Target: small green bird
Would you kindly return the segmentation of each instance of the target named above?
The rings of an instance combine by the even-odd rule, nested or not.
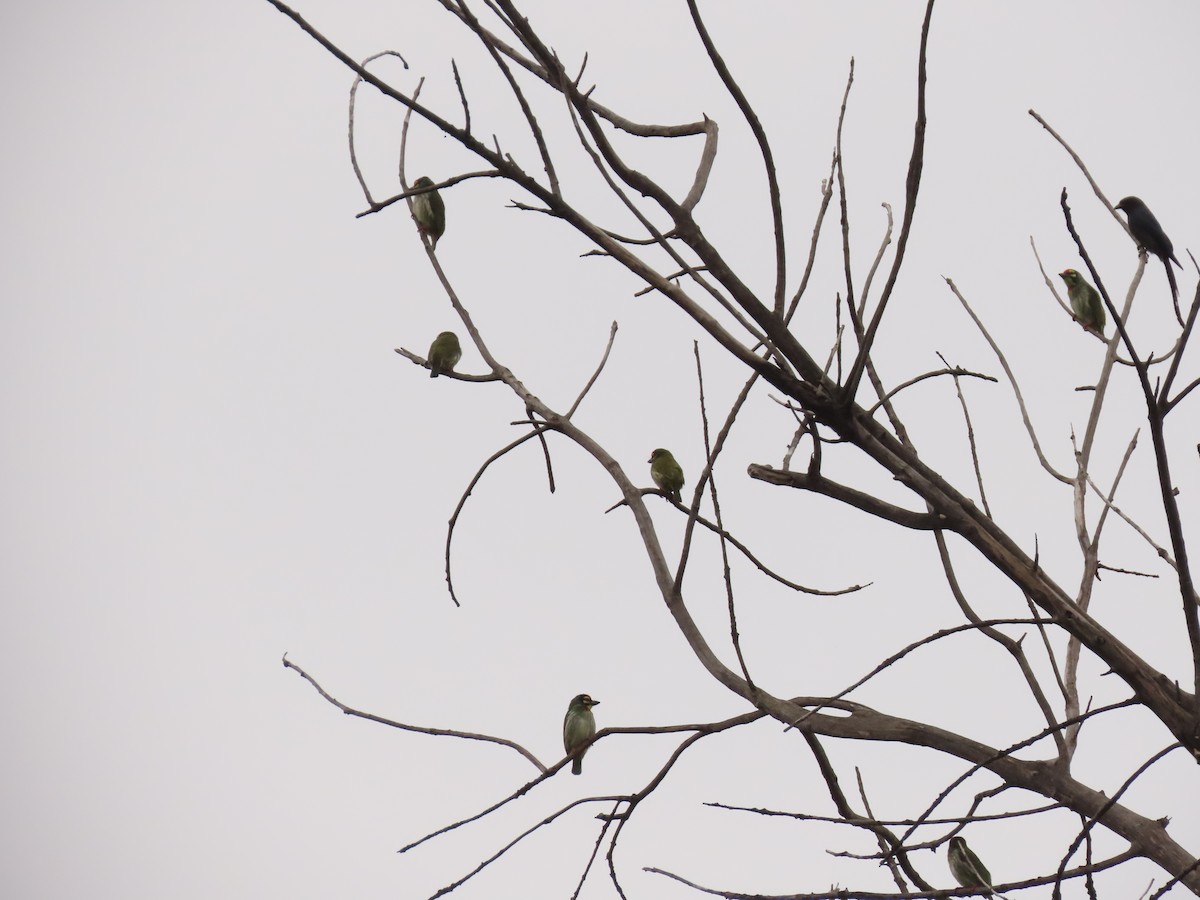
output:
[[[572,774],[579,775],[582,771],[582,759],[586,752],[585,744],[596,734],[596,724],[591,708],[599,703],[585,693],[574,697],[571,701],[563,723],[563,740],[566,753],[574,756],[572,764]]]
[[[990,873],[977,856],[968,846],[962,837],[956,836],[950,839],[947,856],[949,866],[952,874],[962,887],[982,889],[984,896],[990,896],[993,892]]]
[[[1106,321],[1105,308],[1099,292],[1083,278],[1077,270],[1069,268],[1059,274],[1068,287],[1068,296],[1075,319],[1088,331],[1103,337]]]
[[[651,465],[651,473],[653,481],[668,498],[681,503],[681,490],[685,482],[683,470],[670,452],[662,447],[653,450],[648,461]]]
[[[453,371],[455,366],[461,358],[462,354],[460,343],[456,334],[451,331],[443,331],[435,338],[430,347],[428,354],[428,360],[431,378]]]
[[[431,247],[435,249],[438,241],[445,229],[445,209],[443,201],[436,189],[412,197],[412,213],[420,233],[429,237],[431,241]],[[434,183],[429,177],[422,176],[413,184],[413,190],[433,187]]]

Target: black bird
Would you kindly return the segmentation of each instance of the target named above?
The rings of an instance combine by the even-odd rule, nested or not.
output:
[[[1174,274],[1170,264],[1171,260],[1182,269],[1181,265],[1174,255],[1172,243],[1151,211],[1141,199],[1135,196],[1127,196],[1118,203],[1115,208],[1126,212],[1130,232],[1139,245],[1162,260],[1164,265],[1171,290],[1176,316],[1182,326],[1183,322],[1178,303],[1178,290]]]

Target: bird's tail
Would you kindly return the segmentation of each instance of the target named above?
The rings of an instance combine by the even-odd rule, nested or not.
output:
[[[571,770],[573,775],[580,775],[582,771],[582,758],[578,756],[573,761]]]
[[[1175,276],[1172,268],[1168,259],[1164,259],[1163,261],[1171,291],[1175,314],[1178,322],[1181,327],[1184,325],[1178,299],[1178,288]]]

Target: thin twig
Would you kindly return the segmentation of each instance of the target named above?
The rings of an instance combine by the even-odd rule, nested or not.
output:
[[[463,492],[448,522],[444,553],[445,563],[445,577],[449,593],[456,607],[462,606],[454,588],[451,561],[451,548],[457,521],[468,499],[486,471],[492,464],[512,450],[534,437],[540,437],[546,426],[540,426],[518,438],[496,451],[483,462]]]
[[[976,326],[995,354],[1007,377],[1018,403],[1022,419],[1039,461],[1044,469],[1057,480],[1065,484],[1072,484],[1071,479],[1053,467],[1043,453],[1033,426],[1018,383],[1005,356],[986,328],[981,320],[959,290],[952,279],[944,278],[947,284]]]
[[[583,400],[599,378],[608,360],[618,329],[618,324],[615,319],[611,324],[609,336],[602,356],[595,370],[580,392],[571,406],[563,416],[569,420],[578,409]]]
[[[753,133],[761,155],[768,184],[774,239],[776,263],[774,298],[776,315],[782,315],[786,285],[786,255],[782,207],[776,168],[767,135],[750,103],[732,75],[714,43],[701,17],[695,0],[687,0],[688,8],[698,35],[718,76],[729,92]]]
[[[876,335],[900,272],[913,222],[923,167],[926,123],[926,91],[928,39],[934,4],[934,0],[928,0],[920,36],[917,81],[916,116],[914,126],[914,140],[906,178],[905,207],[894,260],[878,304],[857,355],[846,379],[845,396],[852,400],[856,393],[859,382],[865,370]]]
[[[284,667],[295,671],[312,686],[324,699],[347,715],[354,716],[402,730],[438,736],[446,736],[464,739],[494,743],[511,748],[523,756],[544,774],[549,771],[548,767],[522,746],[509,739],[477,733],[408,724],[385,718],[350,707],[330,695],[310,674],[288,659],[286,653],[282,659]]]
[[[696,367],[699,406],[706,459],[710,461],[706,472],[708,483],[710,498],[713,505],[714,517],[718,530],[718,541],[721,554],[723,581],[725,589],[731,641],[743,676],[749,686],[752,695],[756,690],[743,653],[737,620],[731,570],[727,542],[723,539],[724,528],[714,473],[712,469],[713,450],[711,440],[704,389],[703,370],[698,342],[693,341],[693,351]]]
[[[924,373],[908,380],[887,392],[883,398],[867,409],[866,416],[872,416],[886,402],[892,399],[900,392],[927,379],[948,375],[953,376],[957,385],[958,377],[970,377],[977,378],[994,383],[998,383],[998,379],[993,376],[975,372],[958,367],[950,367],[948,363],[946,368]]]
[[[355,115],[357,90],[363,79],[357,74],[352,83],[349,94],[348,111],[348,138],[349,152],[352,168],[368,204],[374,206],[374,202],[365,178],[362,173],[356,154],[355,133]],[[359,64],[364,69],[372,62],[384,56],[394,56],[400,60],[406,70],[410,67],[402,55],[395,51],[388,50],[380,52],[368,57]]]

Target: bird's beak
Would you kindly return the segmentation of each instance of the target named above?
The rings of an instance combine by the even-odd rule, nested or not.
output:
[[[648,463],[652,463],[653,461],[653,456],[647,460]]]
[[[590,706],[592,706],[599,705],[600,701],[595,700],[591,700]]]

